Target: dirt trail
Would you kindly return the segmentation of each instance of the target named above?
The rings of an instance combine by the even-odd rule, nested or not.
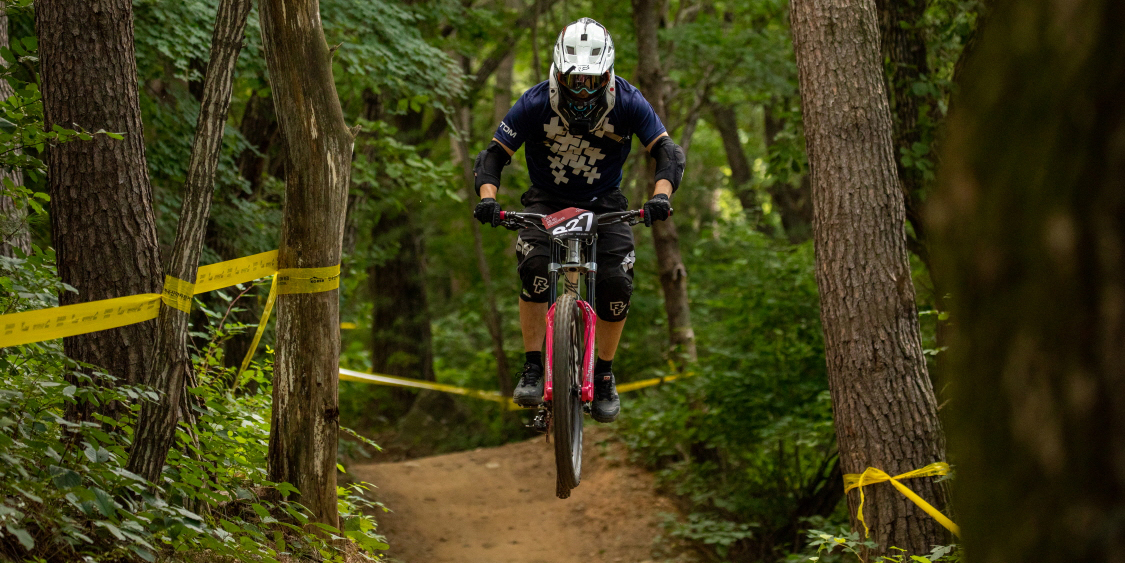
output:
[[[586,458],[582,483],[566,501],[555,498],[555,473],[552,446],[541,439],[491,448],[401,462],[355,466],[352,470],[357,477],[378,486],[376,497],[395,512],[378,516],[381,531],[390,539],[389,558],[407,563],[654,563],[658,561],[689,561],[687,554],[674,558],[663,542],[653,542],[663,530],[661,513],[676,513],[670,501],[653,493],[653,476],[625,462],[622,444],[607,440],[608,433],[587,426],[585,441]]]

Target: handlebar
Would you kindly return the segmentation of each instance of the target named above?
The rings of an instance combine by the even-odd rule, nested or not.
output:
[[[534,213],[529,213],[505,211],[499,211],[500,225],[512,230],[517,230],[523,227],[538,228],[542,229],[542,220],[546,215]],[[611,212],[597,215],[597,225],[605,225],[623,223],[634,225],[642,221],[646,212],[642,209],[617,212]],[[669,209],[669,216],[673,216],[673,210]]]

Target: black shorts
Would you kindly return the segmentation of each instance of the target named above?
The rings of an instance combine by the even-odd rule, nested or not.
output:
[[[633,266],[635,261],[634,240],[631,226],[620,223],[598,227],[597,251],[596,298],[595,308],[600,318],[609,321],[623,320],[627,313],[632,290]],[[548,295],[549,236],[540,229],[520,229],[516,244],[516,253],[522,285],[521,299],[530,302],[546,303]],[[628,200],[618,189],[594,201],[581,202],[564,200],[533,187],[522,195],[521,201],[525,207],[523,212],[549,214],[571,207],[602,213],[628,210]]]

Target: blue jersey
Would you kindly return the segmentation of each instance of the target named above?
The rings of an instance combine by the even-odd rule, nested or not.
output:
[[[526,91],[507,114],[495,133],[495,138],[513,151],[526,144],[525,157],[532,185],[567,200],[588,201],[602,196],[618,187],[621,181],[623,166],[630,152],[632,137],[636,136],[646,147],[666,130],[649,103],[637,89],[619,76],[616,80],[616,101],[603,127],[599,130],[582,135],[571,135],[550,105],[548,81],[544,81]]]

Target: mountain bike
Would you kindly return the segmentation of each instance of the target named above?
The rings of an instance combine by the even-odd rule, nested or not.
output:
[[[588,413],[594,396],[595,330],[597,318],[593,307],[597,266],[597,227],[620,223],[635,225],[644,219],[643,209],[599,214],[573,207],[548,215],[500,211],[501,225],[511,230],[523,228],[537,229],[548,234],[550,242],[546,347],[544,398],[530,426],[553,437],[557,472],[556,495],[561,499],[569,498],[571,490],[579,485],[581,478],[583,423],[583,413]],[[564,284],[563,294],[558,295],[558,283],[561,277]],[[585,288],[585,298],[581,295],[580,286]]]

